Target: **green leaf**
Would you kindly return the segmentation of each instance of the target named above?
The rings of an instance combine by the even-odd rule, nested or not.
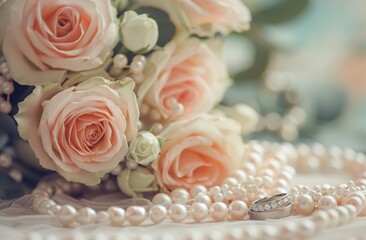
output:
[[[270,46],[261,40],[256,40],[252,38],[256,37],[255,33],[253,34],[249,36],[248,36],[250,41],[251,40],[255,48],[255,55],[253,63],[249,68],[233,76],[235,80],[243,80],[254,79],[258,79],[266,69],[269,63],[271,55],[271,51]],[[252,31],[256,31],[254,29],[254,27]]]
[[[307,0],[284,0],[277,4],[272,7],[268,8],[267,8],[259,12],[253,16],[253,21],[254,23],[265,24],[277,24],[292,20],[293,19],[298,16],[307,8],[311,1]]]
[[[159,142],[160,148],[162,148],[166,141],[167,141],[169,140],[162,137],[158,136],[157,137],[157,138]]]

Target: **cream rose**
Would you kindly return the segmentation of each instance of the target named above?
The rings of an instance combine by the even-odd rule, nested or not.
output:
[[[152,162],[155,161],[158,156],[160,152],[160,144],[158,138],[150,132],[144,131],[140,132],[139,132],[137,136],[131,141],[129,148],[129,154],[128,159],[130,159],[138,163],[138,164],[146,166]]]
[[[214,105],[221,101],[225,91],[231,82],[227,72],[225,64],[221,58],[222,48],[222,41],[212,39],[204,42],[194,38],[190,38],[183,40],[176,40],[168,44],[163,50],[155,51],[148,59],[144,74],[145,78],[138,91],[138,100],[140,104],[145,104],[159,113],[163,119],[168,122],[178,119],[185,119],[195,117],[212,109]]]
[[[118,27],[116,13],[109,0],[80,0],[76,1],[68,0],[15,0],[11,7],[9,20],[0,23],[8,25],[5,32],[1,32],[0,35],[5,34],[2,50],[8,63],[11,75],[18,83],[33,85],[49,82],[63,82],[68,71],[81,71],[93,69],[103,64],[118,41]]]
[[[241,32],[250,28],[251,15],[249,9],[244,4],[242,0],[173,0],[169,1],[153,0],[136,0],[139,5],[153,7],[161,9],[167,12],[171,19],[178,29],[187,29],[192,33],[202,36],[212,35],[218,32],[226,35],[233,31]]]
[[[154,19],[150,18],[145,14],[138,15],[135,11],[125,11],[123,19],[121,23],[121,40],[125,47],[130,50],[134,52],[147,52],[154,48],[157,42],[159,34],[158,29],[157,23]]]
[[[19,112],[15,117],[18,124],[18,129],[21,137],[29,142],[32,149],[44,168],[55,170],[67,180],[92,185],[98,184],[102,176],[116,167],[124,158],[128,151],[128,142],[137,135],[137,124],[139,113],[135,96],[133,92],[134,82],[123,83],[119,82],[111,82],[99,77],[97,77],[86,81],[77,86],[71,87],[64,90],[60,88],[58,84],[54,84],[43,86],[37,86],[33,92],[19,106]]]
[[[158,190],[158,187],[154,175],[146,168],[141,167],[137,167],[137,168],[132,170],[128,169],[123,170],[121,174],[117,178],[117,183],[120,190],[127,195],[131,197],[143,197],[143,192],[154,192]]]
[[[207,116],[204,116],[190,121],[182,120],[172,123],[166,127],[160,135],[169,140],[163,145],[160,156],[152,165],[154,169],[158,183],[163,190],[169,192],[177,188],[189,188],[196,184],[201,184],[207,187],[221,184],[225,177],[228,177],[231,173],[238,165],[243,155],[243,143],[240,136],[240,126],[230,119]]]

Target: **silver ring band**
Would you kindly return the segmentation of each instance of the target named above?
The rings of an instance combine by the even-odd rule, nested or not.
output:
[[[256,212],[254,212],[250,210],[249,213],[250,219],[255,220],[275,219],[277,219],[287,217],[291,215],[292,213],[293,206],[292,203],[291,203],[286,206],[270,211]]]
[[[291,197],[286,193],[279,193],[281,194],[276,194],[271,196],[267,196],[263,198],[257,200],[252,203],[252,207],[251,208],[253,212],[271,211],[280,207],[285,206],[291,201]]]
[[[274,219],[283,218],[291,215],[293,206],[291,201],[291,197],[286,193],[282,193],[262,198],[255,201],[253,203],[249,210],[249,214],[251,219],[257,220]]]

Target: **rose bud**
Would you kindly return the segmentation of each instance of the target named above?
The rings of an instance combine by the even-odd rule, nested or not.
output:
[[[158,32],[158,27],[156,22],[154,19],[150,18],[145,14],[138,15],[135,11],[127,11],[124,15],[121,25],[121,32],[122,42],[124,45],[124,47],[134,52],[147,52],[151,50],[155,46],[157,42],[159,33]]]

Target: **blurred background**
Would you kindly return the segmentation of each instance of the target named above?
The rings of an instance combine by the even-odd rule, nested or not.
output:
[[[250,9],[253,15],[252,29],[246,33],[230,35],[225,44],[225,58],[235,83],[227,93],[223,104],[231,105],[242,102],[255,108],[262,115],[255,133],[245,136],[245,140],[258,139],[274,141],[309,142],[319,142],[328,146],[336,145],[366,152],[366,0],[243,0]],[[22,179],[31,186],[45,173],[37,165],[37,161],[21,161],[33,155],[27,145],[17,137],[17,132],[11,119],[0,114],[0,152],[9,152],[12,156],[16,151],[18,161],[12,163],[14,167],[7,171],[0,171],[0,198],[13,198],[21,195],[27,191],[27,186],[21,185]],[[7,164],[7,159],[0,157],[0,164]],[[27,95],[30,92],[17,93],[21,98]]]
[[[232,104],[239,101],[250,104],[261,113],[261,120],[256,133],[246,137],[248,139],[263,139],[281,141],[281,140],[299,142],[317,141],[326,145],[338,145],[366,152],[366,2],[362,0],[331,0],[243,0],[250,9],[253,15],[253,20],[251,30],[243,34],[234,34],[227,39],[225,50],[225,57],[232,75],[235,80],[235,84],[226,95],[225,104]]]

